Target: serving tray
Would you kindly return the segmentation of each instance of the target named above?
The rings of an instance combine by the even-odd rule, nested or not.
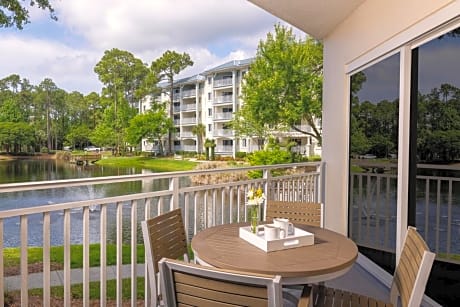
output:
[[[251,244],[267,252],[277,251],[311,245],[315,244],[314,243],[314,234],[295,227],[294,230],[294,234],[281,239],[277,239],[266,241],[263,230],[253,233],[250,228],[250,226],[239,227],[239,237],[245,240]],[[260,229],[263,229],[263,226],[259,226]]]

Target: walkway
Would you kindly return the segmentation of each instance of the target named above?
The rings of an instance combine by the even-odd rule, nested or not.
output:
[[[21,290],[21,275],[17,276],[10,276],[4,278],[5,291]],[[43,286],[43,273],[33,273],[28,275],[29,279],[28,283],[29,289],[42,288]],[[63,269],[58,271],[51,271],[50,276],[50,286],[63,286],[64,277],[64,273]],[[83,269],[71,269],[71,284],[81,284],[83,279]],[[100,267],[92,267],[90,270],[90,281],[100,281]],[[108,280],[116,279],[116,266],[108,266],[106,272]],[[131,264],[122,265],[122,274],[123,278],[131,278]],[[144,264],[137,264],[137,277],[143,277],[145,272]]]

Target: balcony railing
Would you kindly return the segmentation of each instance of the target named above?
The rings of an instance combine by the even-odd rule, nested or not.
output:
[[[194,97],[196,96],[196,90],[194,89],[190,90],[183,90],[182,92],[182,96],[183,98]]]
[[[197,123],[197,119],[195,118],[182,118],[181,123],[182,125],[187,124],[195,124]]]
[[[215,79],[213,85],[215,87],[219,87],[230,86],[234,83],[233,82],[232,78],[226,78],[224,79]]]
[[[217,145],[216,148],[216,152],[221,153],[231,153],[233,150],[233,146],[231,145]]]
[[[197,145],[182,145],[182,150],[184,151],[188,151],[195,152],[197,147],[195,146]]]
[[[217,129],[213,131],[213,136],[216,137],[232,137],[234,135],[234,131],[230,129]]]
[[[233,113],[229,112],[222,112],[218,113],[214,113],[213,119],[216,120],[231,120],[233,115]]]
[[[350,196],[350,203],[353,204],[349,212],[350,237],[358,244],[370,248],[391,252],[395,251],[397,214],[396,201],[397,180],[396,169],[398,164],[388,164],[376,163],[373,167],[371,162],[367,162],[363,165],[368,169],[368,172],[352,172],[350,179],[350,186],[354,188]],[[440,257],[449,261],[460,262],[453,260],[452,256],[460,254],[460,244],[453,234],[460,232],[460,210],[457,205],[460,199],[460,177],[451,174],[460,171],[458,167],[418,164],[418,169],[433,175],[417,175],[416,190],[417,188],[416,213],[417,228],[422,234],[432,250]]]
[[[108,267],[106,260],[109,230],[114,231],[117,259],[116,266],[116,294],[117,306],[121,306],[123,298],[122,291],[122,244],[130,243],[130,259],[137,259],[137,243],[142,244],[140,230],[140,221],[166,212],[179,207],[183,209],[185,228],[189,239],[202,229],[216,225],[246,220],[245,195],[249,188],[262,186],[268,199],[279,200],[321,202],[322,181],[321,174],[322,163],[298,163],[293,164],[250,167],[226,169],[180,172],[158,173],[52,181],[5,184],[0,185],[0,192],[23,195],[29,191],[63,189],[71,190],[85,186],[95,186],[140,182],[143,192],[112,197],[108,197],[0,211],[0,306],[4,305],[5,283],[3,258],[5,243],[3,239],[12,236],[20,237],[21,299],[21,306],[28,306],[28,243],[32,236],[42,236],[43,258],[43,304],[49,306],[51,291],[50,279],[51,269],[50,256],[51,236],[61,235],[64,252],[63,283],[64,306],[70,306],[72,298],[71,289],[71,245],[77,243],[83,246],[83,304],[89,307],[90,264],[90,242],[100,242],[100,306],[106,306],[107,271]],[[130,272],[131,286],[131,306],[136,305],[137,293],[137,264],[133,261]],[[247,178],[246,173],[258,171],[264,175],[257,179]],[[146,305],[150,304],[148,277],[145,281]],[[33,225],[42,229],[41,233],[29,233],[29,227]],[[214,179],[212,184],[206,184],[210,177],[227,178],[220,183]],[[5,227],[10,223],[17,223],[18,227]],[[190,183],[190,178],[196,178],[196,184]],[[149,276],[146,270],[144,276]]]
[[[181,137],[191,137],[195,138],[197,136],[190,131],[182,131],[181,133]]]
[[[197,108],[196,104],[183,104],[181,107],[181,111],[195,111]]]
[[[217,104],[228,103],[232,103],[233,101],[233,95],[226,95],[224,96],[216,96],[214,99],[214,103]]]

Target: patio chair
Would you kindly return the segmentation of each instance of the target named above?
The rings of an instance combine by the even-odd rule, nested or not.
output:
[[[313,306],[398,306],[398,297],[403,307],[416,307],[420,306],[433,262],[435,258],[435,254],[431,252],[423,239],[414,227],[409,227],[406,236],[400,259],[395,271],[390,292],[390,303],[379,301],[363,295],[323,286],[313,286],[312,297]]]
[[[159,284],[157,280],[159,274],[158,263],[163,257],[178,259],[182,257],[185,261],[189,261],[186,236],[180,207],[169,212],[141,222],[146,254],[146,260],[150,285],[152,304],[154,306],[162,306],[162,296],[159,290]]]
[[[298,202],[284,201],[279,201],[267,200],[266,216],[265,220],[271,221],[275,218],[288,218],[292,223],[297,224],[309,225],[314,226],[323,227],[323,204],[321,203]]]
[[[169,307],[180,306],[198,306],[202,307],[211,306],[261,306],[278,307],[284,305],[282,291],[280,283],[281,277],[279,276],[256,274],[220,269],[207,266],[201,266],[194,264],[164,258],[159,263],[160,271],[161,285],[164,296],[165,305]],[[298,302],[297,306],[307,306],[310,288],[307,287]],[[286,303],[290,304],[291,300]]]

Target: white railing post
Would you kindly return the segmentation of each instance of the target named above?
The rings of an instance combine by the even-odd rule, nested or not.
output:
[[[174,177],[170,179],[169,188],[169,189],[172,193],[170,201],[170,210],[173,210],[179,207],[179,177]]]
[[[271,195],[268,194],[272,191],[270,191],[271,181],[271,173],[269,169],[263,169],[264,188],[263,188],[266,194],[265,206],[267,205],[267,201],[271,198]],[[266,210],[264,207],[263,212],[263,219],[265,222],[266,218]]]

